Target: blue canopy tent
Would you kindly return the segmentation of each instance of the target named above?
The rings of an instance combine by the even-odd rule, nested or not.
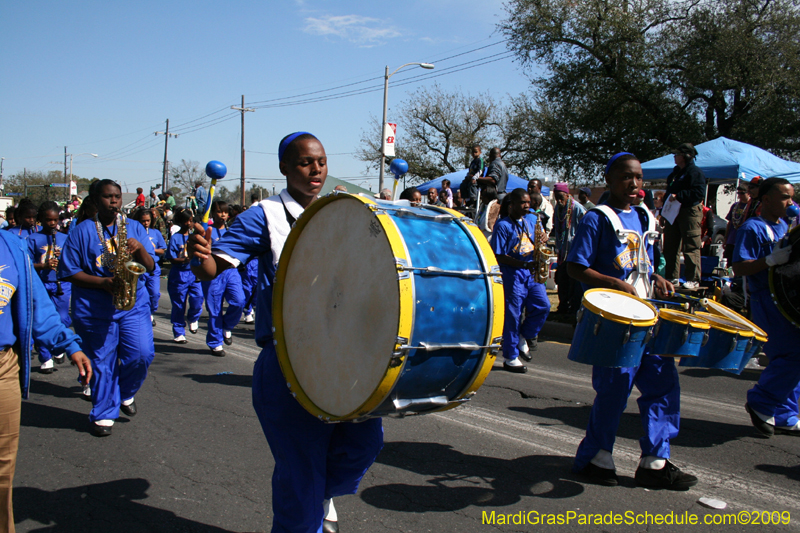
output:
[[[467,174],[467,169],[463,169],[443,176],[417,186],[417,188],[424,196],[430,187],[434,187],[440,190],[442,181],[447,178],[451,183],[451,190],[455,191],[458,190],[463,180]],[[516,188],[520,188],[527,189],[528,181],[515,175],[509,174],[509,180],[506,189],[507,193]]]
[[[800,182],[800,164],[782,159],[764,150],[749,144],[722,137],[695,146],[698,153],[695,163],[702,169],[709,181],[722,181],[749,180],[756,176],[769,177],[782,177],[793,183]],[[674,158],[671,154],[641,164],[645,180],[665,180],[675,166]]]

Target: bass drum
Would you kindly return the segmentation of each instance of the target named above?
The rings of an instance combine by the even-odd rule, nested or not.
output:
[[[302,407],[327,423],[368,417],[427,413],[451,408],[470,398],[483,383],[494,363],[501,342],[504,299],[499,269],[488,243],[476,225],[456,211],[432,207],[415,207],[346,194],[337,194],[316,200],[298,219],[285,244],[276,277],[273,301],[276,351],[287,385]]]
[[[769,283],[771,296],[776,305],[783,315],[797,327],[800,327],[800,242],[800,226],[791,229],[786,238],[793,246],[789,263],[769,268]]]

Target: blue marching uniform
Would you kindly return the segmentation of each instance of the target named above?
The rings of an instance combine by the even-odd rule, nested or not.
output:
[[[13,228],[8,228],[7,231],[11,234],[16,236],[24,240],[35,234],[41,230],[41,226],[32,226],[24,229],[21,225]]]
[[[624,368],[593,367],[592,384],[597,394],[593,404],[585,438],[580,442],[573,468],[578,473],[602,450],[612,454],[618,427],[633,386],[640,390],[641,396],[637,401],[645,434],[640,440],[641,455],[666,459],[670,458],[670,440],[678,435],[680,416],[680,390],[678,374],[673,358],[662,358],[645,351],[640,366]],[[624,280],[636,269],[639,243],[634,235],[621,242],[606,215],[595,208],[584,216],[577,230],[567,261],[591,268],[601,274]],[[637,232],[640,238],[648,229],[648,219],[643,210],[633,207],[627,212],[613,208],[623,228]],[[653,248],[648,243],[647,250],[650,276],[652,274]],[[597,464],[601,467],[613,469],[613,464]],[[592,288],[584,285],[584,289]]]
[[[768,334],[768,341],[763,348],[770,361],[762,373],[757,383],[747,394],[747,402],[752,409],[775,420],[767,420],[779,428],[789,428],[798,424],[798,396],[800,392],[800,329],[793,325],[779,310],[770,296],[768,270],[764,270],[747,278],[752,320]],[[760,217],[756,217],[747,220],[737,231],[733,262],[759,259],[770,254],[779,240],[786,234],[788,226],[782,219],[774,224]]]
[[[160,291],[160,283],[161,271],[159,263],[162,256],[155,255],[155,265],[153,271],[140,275],[144,280],[149,296],[150,312],[151,315],[157,311],[161,294]],[[158,230],[151,228],[147,230],[147,234],[154,249],[162,249],[166,252],[167,246],[164,240],[162,233]]]
[[[188,261],[181,264],[172,264],[168,278],[168,293],[172,302],[171,319],[174,338],[185,334],[185,327],[187,322],[192,323],[197,322],[202,312],[203,294],[201,285],[192,272],[190,262]],[[171,238],[165,255],[170,259],[180,257],[184,252],[188,236],[176,232]],[[186,310],[188,300],[188,317]]]
[[[133,398],[144,382],[149,366],[155,356],[147,290],[140,276],[137,286],[137,301],[130,311],[121,311],[114,308],[112,295],[105,290],[73,286],[72,315],[75,330],[82,340],[81,347],[92,362],[93,374],[90,382],[93,407],[89,417],[92,422],[118,418],[121,402]],[[94,219],[87,219],[78,225],[69,236],[63,248],[57,273],[60,280],[80,272],[102,277],[112,277],[114,273],[101,263],[105,245],[100,241]],[[154,257],[154,250],[141,223],[127,219],[127,237],[136,239],[150,255]],[[116,223],[111,227],[104,227],[104,240],[116,236],[118,229]]]
[[[323,500],[356,492],[360,481],[377,456],[383,445],[382,421],[377,418],[358,423],[325,424],[305,410],[290,393],[280,368],[272,337],[272,286],[276,270],[273,260],[267,219],[263,208],[252,208],[237,216],[231,228],[213,247],[214,253],[236,266],[246,263],[254,257],[259,257],[256,326],[256,342],[262,349],[254,368],[252,392],[253,404],[275,460],[272,482],[273,508],[273,532],[310,533],[320,531],[323,519]],[[303,210],[285,190],[280,195],[264,201],[285,201],[287,212],[296,218]]]
[[[245,265],[239,267],[239,270],[245,301],[243,312],[248,316],[252,313],[255,301],[255,294],[257,289],[257,285],[259,268],[259,262],[258,258],[253,258]]]
[[[36,271],[44,285],[48,295],[55,306],[63,325],[68,328],[73,324],[70,314],[71,282],[60,282],[62,294],[59,294],[56,271],[49,268]],[[30,235],[27,239],[28,247],[33,263],[41,264],[59,254],[67,240],[67,236],[57,231],[53,236],[39,232]],[[39,353],[39,361],[43,363],[51,359],[53,355],[43,345],[37,346]]]
[[[505,358],[509,360],[516,359],[519,354],[518,344],[521,336],[527,339],[535,338],[545,323],[550,310],[550,303],[544,284],[536,282],[535,277],[530,270],[500,264],[505,296],[505,312],[502,350]],[[493,230],[490,243],[496,255],[505,255],[524,261],[532,260],[533,242],[537,217],[533,214],[527,214],[518,221],[514,221],[511,217],[505,217],[496,223]],[[521,322],[522,309],[525,309],[525,320]]]
[[[201,282],[202,289],[208,313],[208,331],[206,339],[207,344],[211,349],[223,345],[223,330],[230,331],[236,327],[241,319],[245,301],[241,277],[236,269],[229,269],[224,271],[213,280]],[[225,228],[220,229],[212,227],[212,244],[217,242],[226,232]],[[222,313],[223,299],[228,302],[228,307],[224,314]]]

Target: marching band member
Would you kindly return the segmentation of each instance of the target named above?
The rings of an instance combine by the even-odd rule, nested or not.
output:
[[[38,211],[37,219],[42,225],[41,231],[30,235],[27,240],[29,252],[31,256],[36,270],[42,282],[61,319],[62,324],[68,329],[72,324],[70,313],[71,284],[67,282],[58,282],[55,269],[58,265],[61,252],[68,236],[57,231],[59,220],[59,207],[55,202],[49,201],[42,204]],[[65,355],[61,353],[53,356],[45,346],[38,346],[40,366],[39,371],[46,374],[52,373],[54,360],[61,365],[65,360]]]
[[[167,247],[162,234],[159,230],[153,227],[153,216],[151,210],[141,209],[134,214],[133,218],[142,224],[154,249],[155,255],[155,265],[153,271],[142,275],[149,295],[151,325],[156,326],[155,322],[154,315],[158,308],[160,299],[160,283],[161,271],[159,263],[165,253]]]
[[[279,169],[287,178],[287,189],[239,215],[230,230],[212,248],[201,234],[191,236],[192,255],[203,262],[193,270],[203,279],[210,280],[224,271],[259,256],[260,260],[256,341],[262,350],[254,368],[253,385],[253,403],[275,460],[272,484],[273,506],[273,532],[332,532],[338,530],[331,498],[356,492],[361,479],[375,459],[382,446],[383,436],[381,420],[377,418],[358,423],[326,424],[307,412],[290,393],[286,386],[272,340],[272,286],[279,258],[291,225],[317,197],[327,177],[327,158],[322,144],[311,134],[300,132],[284,137],[279,146]]]
[[[748,392],[745,406],[753,424],[759,432],[768,437],[774,434],[787,434],[800,436],[800,421],[798,417],[798,395],[800,391],[800,332],[779,310],[770,296],[768,268],[788,263],[793,245],[780,242],[787,231],[787,225],[783,218],[792,202],[794,189],[790,182],[782,178],[770,178],[761,182],[758,195],[761,207],[760,215],[748,219],[738,230],[732,265],[736,276],[747,276],[752,320],[768,334],[769,339],[764,348],[769,360],[756,385]]]
[[[80,349],[78,336],[64,326],[41,281],[34,274],[26,243],[0,230],[0,429],[0,524],[0,530],[13,533],[15,529],[12,502],[12,490],[19,441],[21,398],[28,399],[30,373],[31,347],[34,342],[52,353],[67,353],[77,366],[84,383],[92,378],[91,363]]]
[[[225,356],[223,345],[232,345],[232,331],[240,321],[245,302],[241,277],[236,269],[229,269],[222,272],[211,281],[202,281],[201,284],[208,314],[208,330],[206,342],[213,356],[221,357]],[[221,201],[213,201],[211,207],[213,221],[210,227],[212,245],[218,241],[227,232],[226,223],[228,216],[228,203]],[[223,316],[222,308],[224,298],[228,303],[228,307]]]
[[[203,294],[201,285],[191,270],[190,260],[187,256],[185,247],[190,231],[193,226],[192,213],[189,209],[178,212],[174,221],[180,228],[170,239],[167,251],[167,256],[170,260],[172,265],[168,278],[168,292],[172,306],[171,311],[171,318],[174,342],[180,344],[186,344],[185,331],[186,323],[188,318],[190,334],[196,334],[199,326],[198,321],[202,312]],[[188,299],[188,317],[186,307]]]
[[[625,368],[593,367],[592,384],[597,394],[593,404],[586,434],[578,449],[573,469],[595,483],[610,486],[618,484],[612,453],[617,429],[633,385],[642,392],[638,402],[645,434],[640,440],[642,456],[635,474],[636,484],[643,487],[676,490],[686,490],[697,483],[697,478],[681,471],[670,462],[670,440],[678,435],[680,414],[680,388],[674,360],[644,353],[639,367]],[[674,290],[672,284],[652,272],[652,246],[647,244],[647,257],[639,257],[639,241],[648,230],[650,219],[644,208],[632,207],[642,183],[643,176],[640,163],[634,154],[623,152],[612,157],[606,166],[605,175],[610,194],[606,205],[591,210],[582,218],[566,261],[569,275],[588,288],[609,288],[636,295],[636,291],[630,283],[640,261],[648,261],[650,277],[659,295],[666,296]],[[614,228],[615,223],[638,234],[621,241]]]
[[[115,420],[121,411],[132,418],[137,412],[134,396],[146,379],[148,368],[154,357],[153,331],[149,321],[150,311],[147,290],[141,278],[135,287],[136,299],[134,307],[126,312],[114,307],[115,275],[120,247],[126,245],[131,258],[145,267],[147,272],[154,269],[154,251],[146,232],[139,222],[124,219],[120,213],[122,205],[120,186],[111,180],[105,179],[92,183],[89,193],[99,210],[94,218],[83,221],[69,236],[63,248],[57,273],[59,279],[73,283],[72,317],[75,330],[83,341],[82,346],[90,360],[94,371],[91,382],[93,408],[89,417],[92,424],[92,434],[99,437],[110,435]],[[127,235],[127,241],[119,242],[122,231]]]
[[[503,336],[504,369],[511,372],[526,373],[528,368],[517,359],[520,354],[527,360],[531,360],[530,352],[537,350],[537,337],[550,311],[550,304],[544,284],[536,281],[535,270],[537,266],[533,259],[536,235],[537,217],[529,213],[530,195],[523,189],[515,189],[508,196],[508,214],[494,225],[490,243],[501,269],[505,298],[505,318]],[[521,321],[523,307],[525,311],[525,320]],[[523,343],[527,349],[520,349]]]
[[[10,233],[23,239],[27,239],[31,235],[41,230],[37,225],[37,206],[30,200],[25,197],[20,203],[16,209],[14,216],[18,224],[16,227],[6,229]]]
[[[259,259],[256,257],[253,258],[244,265],[240,265],[238,269],[241,279],[245,305],[243,311],[244,314],[243,323],[255,323],[255,314],[254,305],[257,288],[257,284],[259,267]]]

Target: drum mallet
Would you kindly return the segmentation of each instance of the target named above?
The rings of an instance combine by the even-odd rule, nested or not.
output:
[[[225,164],[217,160],[213,160],[208,162],[205,168],[206,175],[211,178],[207,203],[201,221],[202,226],[205,233],[204,236],[207,241],[211,241],[211,230],[208,223],[210,215],[211,207],[214,198],[216,185],[217,180],[225,177],[227,173],[227,168]],[[196,266],[200,264],[199,259],[193,258],[192,265]]]
[[[395,177],[392,195],[392,201],[397,201],[397,189],[399,182],[400,178],[408,171],[408,165],[406,161],[402,159],[393,159],[390,165],[390,171]]]

